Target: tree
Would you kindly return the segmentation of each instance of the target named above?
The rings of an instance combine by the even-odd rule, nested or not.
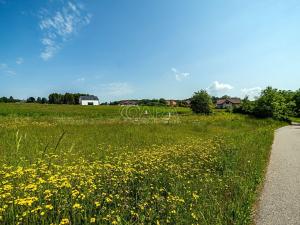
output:
[[[15,100],[11,95],[8,100],[8,102],[12,102],[10,103],[15,102]]]
[[[300,116],[300,89],[296,91],[293,97],[293,100],[295,104],[295,112],[297,116]]]
[[[225,95],[220,98],[222,99],[227,99],[232,98],[228,95]]]
[[[74,93],[76,94],[70,93],[61,94],[55,93],[51,93],[48,97],[49,100],[48,101],[49,104],[79,104],[79,100],[80,96],[89,96],[89,94]],[[47,103],[47,98],[46,101],[43,103]]]
[[[41,104],[42,100],[41,97],[38,97],[36,100],[37,103]]]
[[[74,95],[70,93],[65,93],[64,98],[64,102],[62,103],[67,104],[75,104],[75,102]]]
[[[44,96],[41,101],[41,104],[46,104],[48,102],[46,98]]]
[[[198,92],[195,92],[191,100],[191,107],[193,112],[198,113],[204,114],[208,114],[212,113],[212,101],[211,96],[204,90],[202,90]]]
[[[257,99],[256,104],[254,108],[254,114],[255,116],[263,118],[272,117],[276,119],[285,120],[288,116],[290,113],[289,108],[290,108],[286,101],[283,94],[279,91],[276,89],[271,88],[273,87],[267,87],[264,91],[263,89],[261,96]]]
[[[8,102],[8,98],[6,97],[1,97],[0,102],[2,102],[7,103]]]
[[[241,105],[239,106],[241,107],[235,107],[233,110],[233,112],[237,113],[246,114],[253,114],[254,109],[255,105],[255,101],[250,101],[248,96],[246,96],[242,101]]]
[[[26,102],[29,103],[34,103],[35,102],[35,98],[33,97],[29,97]]]
[[[163,98],[160,98],[159,101],[160,105],[165,106],[167,105],[167,101]]]
[[[216,96],[213,96],[211,97],[213,104],[216,104],[217,102],[220,98]]]
[[[49,98],[49,103],[52,104],[63,104],[63,95],[57,93],[53,93],[49,95],[48,100]]]

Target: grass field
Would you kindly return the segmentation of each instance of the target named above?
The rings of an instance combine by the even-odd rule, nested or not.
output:
[[[300,123],[300,118],[298,117],[291,117],[291,119],[290,117],[291,121],[296,123]]]
[[[245,116],[219,112],[211,116],[195,116],[188,109],[180,108],[175,109],[165,108],[124,108],[108,106],[90,107],[53,105],[9,104],[0,104],[0,224],[155,224],[250,224],[252,207],[255,201],[257,187],[261,182],[272,142],[274,129],[285,124],[271,120],[258,120]]]

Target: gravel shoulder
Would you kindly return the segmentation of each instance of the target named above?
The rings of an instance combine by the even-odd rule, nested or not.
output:
[[[300,125],[295,124],[291,126],[284,127],[276,131],[275,137],[270,158],[270,162],[267,171],[265,183],[259,201],[255,219],[256,225],[300,225]]]

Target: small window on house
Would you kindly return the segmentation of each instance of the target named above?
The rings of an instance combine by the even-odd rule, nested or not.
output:
[[[88,105],[94,105],[93,102],[88,102]]]

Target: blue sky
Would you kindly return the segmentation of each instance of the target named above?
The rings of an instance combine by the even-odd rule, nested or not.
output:
[[[213,95],[229,94],[234,96],[255,95],[263,88],[269,85],[277,88],[294,90],[300,88],[300,1],[254,0],[250,1],[230,0],[226,1],[218,0],[207,1],[195,0],[184,1],[180,0],[129,0],[125,1],[109,0],[45,0],[41,1],[31,0],[0,0],[0,95],[24,98],[31,96],[47,96],[52,92],[82,92],[98,95],[101,101],[137,98],[154,98],[181,99],[189,97],[197,90],[206,89]]]

